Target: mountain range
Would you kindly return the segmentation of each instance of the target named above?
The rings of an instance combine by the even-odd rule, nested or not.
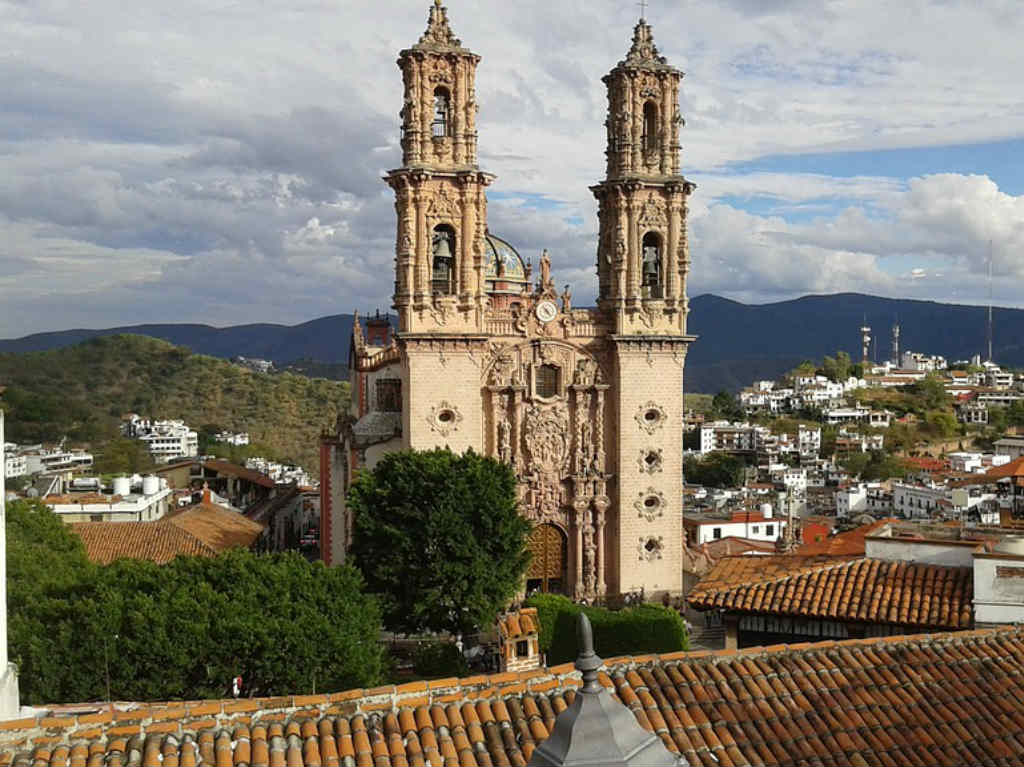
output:
[[[986,353],[987,308],[846,293],[815,296],[769,304],[748,305],[706,293],[691,300],[689,331],[699,337],[687,355],[686,390],[697,392],[734,391],[759,378],[774,378],[805,359],[816,359],[845,349],[855,361],[860,358],[860,327],[866,322],[874,331],[873,358],[888,359],[892,326],[897,320],[901,327],[901,349],[943,355],[952,361]],[[148,324],[97,330],[79,329],[35,334],[18,339],[0,340],[0,352],[44,351],[71,345],[99,336],[129,333],[159,338],[203,354],[226,358],[241,356],[269,359],[279,366],[301,360],[330,364],[347,362],[353,315],[339,314],[296,325],[253,324],[222,328],[193,324]],[[994,311],[994,359],[1003,365],[1024,366],[1024,310],[997,307]]]

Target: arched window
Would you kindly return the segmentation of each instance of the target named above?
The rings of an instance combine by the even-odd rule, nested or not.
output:
[[[643,255],[642,268],[642,280],[643,296],[649,298],[663,298],[663,271],[662,244],[660,235],[654,232],[649,232],[644,235],[642,246]]]
[[[643,139],[642,139],[644,150],[648,152],[657,151],[659,142],[658,131],[658,106],[652,101],[647,101],[644,105]]]
[[[454,255],[456,251],[456,238],[454,230],[449,225],[439,225],[434,229],[432,241],[432,294],[437,295],[448,295],[454,292],[453,276],[454,272]]]
[[[434,92],[434,117],[432,125],[432,135],[435,137],[445,137],[450,136],[451,124],[450,114],[451,108],[450,103],[451,101],[449,91],[443,87],[437,87]]]

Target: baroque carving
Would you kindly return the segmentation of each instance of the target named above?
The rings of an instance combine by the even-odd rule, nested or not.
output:
[[[649,434],[653,434],[663,427],[668,419],[667,414],[663,407],[652,401],[649,401],[638,409],[635,418],[641,429]]]
[[[462,421],[463,417],[457,406],[447,401],[443,401],[432,407],[430,412],[426,419],[432,431],[439,433],[442,437],[447,437],[452,433],[458,431],[459,425]]]
[[[445,219],[451,221],[456,220],[459,216],[459,209],[457,201],[451,197],[446,187],[442,187],[433,199],[432,199],[427,212],[428,217],[435,219]]]
[[[641,473],[653,474],[662,472],[663,468],[663,452],[662,448],[648,448],[641,450],[639,455],[638,464]]]
[[[638,557],[638,561],[645,561],[649,562],[662,559],[664,546],[662,536],[657,537],[639,538],[637,547]]]
[[[653,522],[657,518],[663,516],[666,503],[665,497],[663,493],[652,487],[648,487],[646,491],[641,491],[634,503],[634,507],[639,511],[639,516],[645,519],[649,522]]]
[[[663,205],[661,205],[653,198],[648,198],[643,208],[640,216],[638,222],[643,228],[665,228],[668,224],[668,220]]]

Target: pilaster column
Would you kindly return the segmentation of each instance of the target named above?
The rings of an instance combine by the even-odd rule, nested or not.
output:
[[[605,538],[604,534],[606,522],[606,513],[610,503],[608,497],[600,496],[594,499],[596,532],[596,542],[597,576],[596,591],[599,596],[604,596],[607,588],[605,579],[606,559]]]
[[[461,177],[460,182],[460,199],[462,206],[462,232],[460,252],[459,267],[457,274],[458,283],[456,287],[456,293],[463,303],[467,303],[470,296],[470,289],[472,282],[472,272],[476,234],[476,229],[474,219],[474,203],[469,177]]]
[[[424,180],[420,179],[414,192],[416,223],[416,241],[415,262],[416,266],[415,293],[414,300],[416,304],[422,306],[430,296],[429,277],[432,244],[426,216],[426,190],[423,185]]]
[[[630,188],[627,203],[628,227],[627,237],[628,241],[627,252],[627,288],[626,295],[627,299],[636,299],[639,295],[639,274],[641,254],[641,247],[638,221],[640,205],[637,196],[639,188],[635,185]]]
[[[584,593],[583,570],[584,546],[584,515],[587,503],[583,498],[577,498],[574,502],[574,544],[573,559],[575,572],[574,595],[578,598]]]
[[[668,242],[663,255],[663,266],[666,283],[664,297],[669,301],[668,306],[673,306],[678,296],[678,270],[675,266],[676,260],[675,256],[678,252],[681,213],[679,195],[679,190],[675,187],[669,187],[669,196],[668,214],[669,222]]]

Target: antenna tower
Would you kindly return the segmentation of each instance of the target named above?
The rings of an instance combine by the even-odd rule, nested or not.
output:
[[[988,358],[989,363],[993,361],[993,252],[992,241],[990,238],[989,245],[988,274],[989,290],[987,336]]]

